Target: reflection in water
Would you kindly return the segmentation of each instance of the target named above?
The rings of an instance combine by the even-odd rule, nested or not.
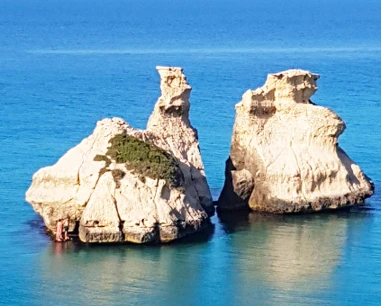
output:
[[[273,285],[282,289],[291,289],[296,286],[303,286],[304,290],[315,290],[317,281],[320,288],[329,286],[330,274],[338,263],[342,254],[342,250],[346,241],[347,219],[339,219],[335,216],[331,216],[322,223],[320,219],[288,220],[284,220],[280,224],[275,222],[269,222],[265,230],[266,240],[261,250],[261,267],[265,276]],[[250,222],[259,222],[252,214],[250,218]]]
[[[205,245],[213,235],[215,225],[211,224],[205,231],[173,243],[161,246],[157,245],[146,246],[142,245],[84,245],[78,242],[52,243],[51,248],[47,249],[40,265],[43,270],[43,282],[48,289],[50,283],[56,283],[60,291],[48,290],[49,298],[53,301],[68,295],[75,298],[79,305],[131,305],[138,301],[152,305],[152,297],[150,293],[155,293],[155,302],[170,300],[174,295],[187,296],[191,302],[193,296],[202,295],[203,288],[199,276],[207,270],[209,263],[203,260]]]
[[[236,252],[235,268],[241,285],[241,296],[250,296],[250,291],[256,286],[263,286],[263,281],[267,282],[269,287],[278,291],[272,302],[292,302],[296,291],[305,296],[310,292],[324,291],[333,286],[333,276],[335,269],[342,259],[347,240],[348,230],[348,221],[353,223],[354,219],[361,220],[370,216],[365,213],[344,213],[295,216],[278,216],[244,212],[239,212],[235,214],[220,214],[219,217],[226,233],[231,234],[232,246]],[[270,296],[262,297],[267,301]],[[292,290],[292,295],[287,293]],[[306,303],[311,301],[304,299]]]
[[[370,216],[365,213],[299,216],[267,216],[245,212],[214,217],[212,221],[216,224],[205,234],[167,245],[159,246],[115,245],[95,245],[88,246],[71,241],[66,243],[51,243],[44,253],[36,257],[37,279],[33,283],[36,300],[47,299],[53,304],[62,302],[68,296],[79,305],[131,305],[135,304],[198,305],[207,301],[227,305],[251,305],[257,301],[261,304],[290,303],[296,299],[304,304],[321,302],[321,295],[334,288],[334,270],[342,260],[350,231],[349,222],[352,230],[358,232],[365,220]]]

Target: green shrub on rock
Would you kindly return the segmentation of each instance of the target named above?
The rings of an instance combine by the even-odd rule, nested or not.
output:
[[[149,177],[153,179],[162,179],[166,180],[168,185],[172,187],[179,187],[182,185],[183,177],[177,161],[167,152],[158,147],[152,143],[141,140],[135,137],[131,136],[124,132],[113,137],[109,142],[111,145],[108,149],[106,156],[96,155],[97,160],[102,160],[106,161],[106,168],[109,164],[107,160],[109,160],[108,156],[117,163],[125,163],[127,169],[132,170],[140,176],[138,177]]]

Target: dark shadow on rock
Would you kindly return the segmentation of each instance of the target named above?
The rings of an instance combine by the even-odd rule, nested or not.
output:
[[[352,169],[352,165],[354,165],[354,163],[349,157],[344,150],[337,145],[337,152],[339,156],[339,158],[342,162],[349,175],[348,179],[349,178],[352,184],[360,184],[360,182],[355,175]]]
[[[233,210],[245,208],[248,208],[248,202],[250,195],[250,193],[247,198],[243,198],[235,192],[235,187],[233,183],[232,171],[237,171],[236,167],[234,166],[230,157],[226,160],[225,173],[225,180],[223,188],[217,202],[216,203],[218,211],[229,210]]]
[[[256,117],[260,119],[266,119],[266,120],[272,117],[276,112],[276,108],[272,103],[260,102],[259,103],[259,104],[251,108],[250,113],[251,115]],[[273,93],[272,92],[272,97],[269,97],[269,99],[274,100],[274,98]]]

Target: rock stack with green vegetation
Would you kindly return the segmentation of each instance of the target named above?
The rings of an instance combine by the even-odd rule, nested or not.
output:
[[[211,194],[207,183],[201,158],[196,130],[189,123],[189,97],[191,89],[180,68],[157,67],[161,78],[161,89],[162,93],[149,120],[146,130],[137,130],[128,125],[123,119],[118,118],[99,120],[93,133],[78,145],[67,152],[55,165],[40,169],[33,177],[32,184],[26,194],[26,199],[42,217],[48,229],[54,234],[57,219],[69,217],[71,231],[78,227],[80,240],[87,243],[126,242],[140,243],[159,242],[168,242],[203,229],[208,223],[209,218],[214,212]]]

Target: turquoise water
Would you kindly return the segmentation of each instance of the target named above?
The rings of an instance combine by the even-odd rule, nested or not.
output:
[[[377,191],[381,186],[380,166],[381,162],[381,75],[381,2],[373,0],[322,1],[304,0],[244,1],[240,0],[126,1],[119,0],[43,1],[0,0],[0,162],[0,305],[129,305],[140,304],[169,305],[194,305],[214,303],[218,305],[259,305],[320,304],[339,305],[378,304],[381,297],[381,198]],[[32,174],[41,167],[52,164],[70,148],[92,132],[97,120],[112,116],[120,116],[136,127],[143,128],[159,95],[159,79],[155,69],[156,64],[182,66],[193,88],[191,116],[192,123],[198,130],[207,177],[215,197],[223,185],[224,162],[228,155],[236,104],[247,89],[262,86],[267,73],[292,68],[304,68],[320,74],[319,89],[313,99],[315,103],[332,108],[346,121],[347,128],[339,143],[376,183],[376,194],[368,201],[369,209],[347,213],[306,216],[271,217],[254,214],[238,214],[212,217],[213,227],[207,232],[180,243],[154,247],[125,245],[98,247],[75,244],[56,245],[46,236],[40,219],[23,199],[31,180]]]

